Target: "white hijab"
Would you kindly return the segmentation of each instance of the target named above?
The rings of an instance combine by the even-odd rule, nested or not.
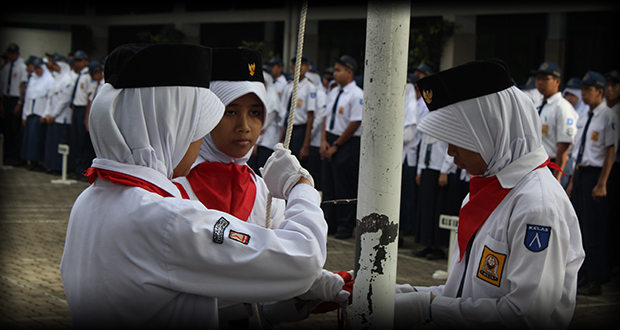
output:
[[[70,74],[71,70],[70,65],[64,62],[60,61],[56,63],[59,67],[59,72],[54,78],[54,82],[51,87],[50,94],[53,94],[62,90],[66,85],[71,83],[71,76]]]
[[[92,166],[97,167],[98,160],[112,161],[123,164],[152,168],[171,180],[175,168],[183,158],[191,142],[196,141],[208,134],[217,124],[223,115],[224,107],[217,97],[208,89],[204,88],[178,86],[116,89],[111,85],[106,83],[93,102],[89,118],[91,139],[97,156]]]
[[[42,75],[38,76],[35,72],[33,72],[28,82],[26,93],[26,97],[30,99],[35,99],[45,97],[48,93],[52,87],[54,83],[54,79],[47,67],[45,63],[39,66],[43,71]]]
[[[541,147],[541,123],[533,103],[529,97],[516,87],[513,87],[491,94],[459,102],[431,112],[425,116],[418,128],[422,132],[437,139],[462,148],[479,153],[487,164],[487,169],[483,177],[493,176],[508,165],[523,156]]]
[[[246,94],[252,93],[256,94],[263,104],[265,109],[264,113],[266,118],[267,112],[267,98],[265,86],[262,82],[252,81],[212,81],[210,84],[210,89],[222,102],[226,106],[236,99]],[[217,161],[225,164],[234,163],[238,165],[245,165],[251,156],[253,148],[250,149],[247,154],[240,158],[235,158],[230,156],[219,150],[213,141],[210,134],[204,135],[203,142],[201,146],[199,156],[205,160],[210,162]],[[266,121],[264,117],[263,123]]]
[[[581,90],[576,88],[565,88],[562,93],[563,97],[565,97],[566,93],[569,93],[576,96],[578,98],[578,102],[574,107],[574,108],[576,112],[579,116],[583,113],[589,111],[589,106],[585,104],[582,98]]]

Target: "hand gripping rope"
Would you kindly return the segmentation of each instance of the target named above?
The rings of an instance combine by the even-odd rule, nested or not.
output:
[[[300,76],[301,59],[302,57],[306,22],[308,3],[307,1],[303,1],[302,5],[298,36],[297,53],[296,58],[300,60],[295,60],[295,68],[293,84],[292,99],[295,100],[297,99]],[[291,102],[291,106],[283,146],[288,149],[292,133],[296,106],[296,102]],[[271,212],[272,196],[270,192],[268,195],[266,209],[266,217],[265,228],[271,228]],[[253,303],[252,306],[254,314],[258,323],[259,329],[263,329],[261,322],[257,303]]]

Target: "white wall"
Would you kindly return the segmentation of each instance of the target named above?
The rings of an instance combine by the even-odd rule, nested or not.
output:
[[[57,52],[65,56],[71,51],[71,32],[18,28],[0,28],[0,51],[4,53],[10,43],[16,43],[20,49],[20,56],[25,59],[32,55],[39,57],[44,57],[46,52],[51,53]]]

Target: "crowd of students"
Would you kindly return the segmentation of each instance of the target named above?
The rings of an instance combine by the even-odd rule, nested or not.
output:
[[[291,107],[295,105],[295,116],[289,149],[312,177],[316,188],[322,192],[322,206],[329,234],[341,239],[352,238],[356,220],[356,204],[359,164],[359,154],[363,105],[363,91],[357,61],[348,54],[335,58],[332,66],[320,71],[306,55],[302,55],[297,99],[293,100],[292,74],[285,74],[285,61],[292,73],[297,57],[287,61],[274,57],[257,70],[267,93],[258,96],[265,109],[259,127],[252,129],[253,134],[240,134],[234,141],[222,141],[213,132],[205,137],[200,154],[201,159],[210,162],[217,160],[226,164],[248,165],[257,177],[277,144],[283,142]],[[588,71],[581,77],[566,78],[557,64],[546,61],[532,71],[529,81],[518,88],[530,97],[540,116],[543,147],[556,167],[550,169],[569,195],[579,219],[587,257],[579,274],[579,294],[601,294],[601,284],[609,280],[618,249],[614,240],[608,238],[618,233],[617,222],[620,172],[617,127],[620,114],[620,74],[616,69],[603,73]],[[95,157],[89,130],[89,111],[93,100],[104,84],[105,60],[90,61],[87,54],[79,50],[66,57],[57,53],[21,59],[18,44],[10,44],[6,50],[0,83],[2,92],[1,113],[5,164],[24,165],[30,169],[57,173],[61,167],[61,156],[57,152],[58,144],[70,145],[69,167],[76,179],[87,180],[84,175]],[[415,256],[431,259],[447,258],[449,232],[438,227],[440,214],[459,215],[462,201],[469,191],[470,175],[456,164],[448,149],[449,145],[417,130],[417,126],[430,111],[416,81],[435,73],[428,65],[422,63],[411,70],[407,77],[405,110],[400,221],[400,235],[413,235],[422,249],[412,251]],[[187,190],[193,196],[212,201],[222,197],[224,192]],[[262,208],[246,207],[245,216],[264,213],[265,201],[261,201]],[[184,180],[185,187],[190,189],[192,180],[202,180],[198,170]],[[246,170],[240,170],[229,180],[248,180]],[[240,150],[221,153],[225,142]],[[220,202],[235,210],[243,201],[233,207],[230,200]],[[276,202],[273,209],[274,215],[284,206]],[[224,72],[233,68],[221,67]]]

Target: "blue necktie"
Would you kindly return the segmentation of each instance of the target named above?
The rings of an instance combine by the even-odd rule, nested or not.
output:
[[[74,98],[75,98],[77,87],[79,83],[79,81],[81,74],[81,70],[78,74],[74,87],[70,104],[71,107],[73,104]]]
[[[578,166],[581,162],[584,150],[585,144],[587,137],[587,133],[591,120],[593,116],[593,111],[588,111],[588,119],[584,128],[581,139],[580,147],[578,152],[578,156],[576,160],[575,165]]]
[[[343,89],[341,89],[334,103],[332,110],[332,115],[330,121],[329,129],[331,130],[334,128],[336,112],[337,107],[340,95],[343,93]]]
[[[537,106],[538,113],[540,116],[543,107],[546,105],[547,101],[548,100],[544,100],[542,104],[538,107]]]

